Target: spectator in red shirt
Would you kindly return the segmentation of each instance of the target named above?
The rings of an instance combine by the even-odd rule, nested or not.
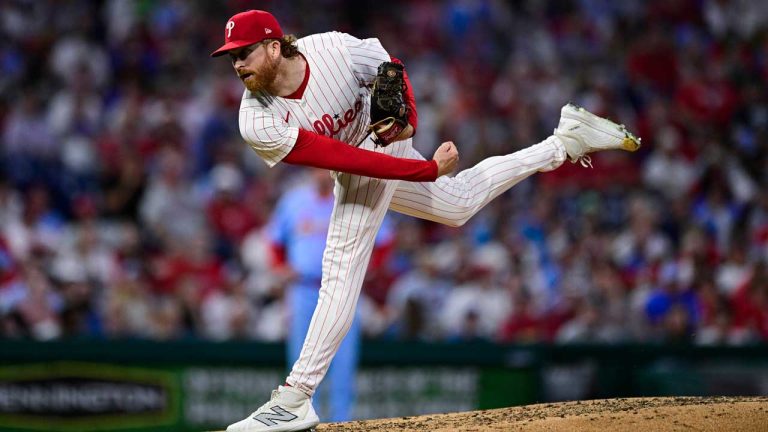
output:
[[[513,310],[504,322],[499,333],[499,342],[536,342],[540,341],[542,337],[540,329],[540,323],[529,294],[521,292],[514,301]]]

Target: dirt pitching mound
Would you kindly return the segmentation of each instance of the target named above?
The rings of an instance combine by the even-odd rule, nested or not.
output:
[[[650,431],[711,431],[768,432],[768,397],[660,397],[656,398],[631,398],[553,403],[471,412],[325,424],[317,426],[317,432],[406,431],[445,431],[515,431],[528,432],[551,431],[590,431],[609,432]]]

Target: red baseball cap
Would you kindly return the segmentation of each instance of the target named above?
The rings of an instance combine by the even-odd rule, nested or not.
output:
[[[226,23],[224,33],[225,44],[211,54],[211,57],[216,57],[224,54],[228,51],[257,43],[265,39],[278,39],[282,37],[283,33],[279,24],[273,15],[268,12],[260,10],[249,10],[237,14],[231,17]]]

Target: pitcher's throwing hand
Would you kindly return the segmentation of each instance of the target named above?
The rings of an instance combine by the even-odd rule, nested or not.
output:
[[[451,173],[456,169],[459,161],[459,154],[455,144],[451,141],[443,143],[434,153],[433,160],[437,161],[438,167],[438,177]]]

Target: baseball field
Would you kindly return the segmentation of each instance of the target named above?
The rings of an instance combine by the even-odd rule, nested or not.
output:
[[[660,398],[626,398],[541,404],[472,412],[421,416],[327,424],[322,424],[317,428],[317,432],[406,431],[444,431],[511,431],[530,432],[553,431],[606,431],[617,432],[640,431],[728,431],[749,432],[768,431],[768,397],[664,397]]]

